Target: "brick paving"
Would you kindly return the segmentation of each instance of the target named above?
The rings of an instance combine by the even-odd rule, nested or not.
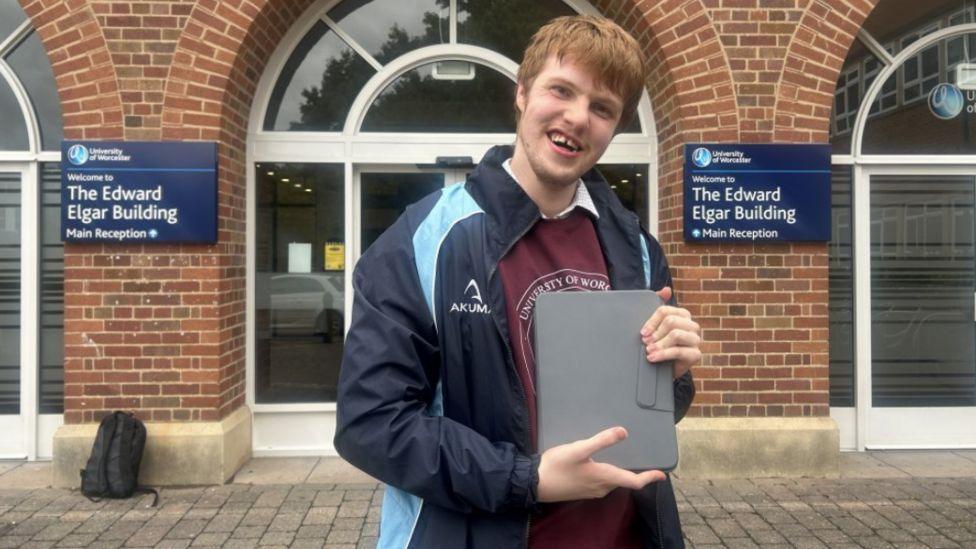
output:
[[[151,496],[92,503],[75,491],[59,489],[0,490],[0,548],[88,547],[92,548],[147,547],[177,549],[201,547],[251,548],[270,547],[359,549],[375,547],[378,531],[382,491],[376,483],[358,484],[229,485],[214,487],[164,488],[157,508],[150,508]],[[976,548],[976,477],[944,478],[881,478],[808,479],[674,480],[688,547],[697,549],[730,548]]]

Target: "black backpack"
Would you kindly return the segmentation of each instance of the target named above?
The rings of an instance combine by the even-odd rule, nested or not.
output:
[[[158,503],[158,494],[154,489],[138,487],[138,472],[147,436],[145,425],[131,413],[117,411],[104,417],[100,423],[86,468],[80,471],[81,479],[81,492],[92,501],[99,501],[95,498],[128,498],[134,493],[154,493],[153,507]]]

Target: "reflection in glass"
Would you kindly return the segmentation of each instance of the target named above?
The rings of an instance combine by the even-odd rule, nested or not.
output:
[[[829,361],[830,406],[851,407],[855,404],[853,357],[854,353],[854,309],[853,282],[851,184],[851,167],[835,165],[832,169],[831,182],[831,240],[829,244]]]
[[[974,334],[974,187],[974,177],[948,176],[872,176],[870,196],[871,212],[872,386],[874,407],[913,406],[976,406],[976,338]]]
[[[435,78],[432,73],[435,63],[422,65],[403,74],[382,91],[369,110],[362,124],[362,131],[377,132],[438,132],[449,133],[468,132],[511,133],[515,131],[514,116],[515,83],[507,77],[483,65],[474,65],[475,77],[468,80],[448,80]]]
[[[449,6],[447,0],[346,0],[331,10],[327,15],[345,32],[380,63],[384,64],[408,52],[424,46],[449,43]]]
[[[37,33],[33,32],[5,57],[26,90],[39,120],[43,150],[59,150],[62,135],[62,125],[60,101],[57,92],[57,87],[48,57]]]
[[[637,214],[643,227],[647,228],[649,223],[648,204],[648,183],[647,179],[648,165],[644,164],[599,164],[597,167],[621,202],[626,208]]]
[[[365,252],[368,248],[404,211],[406,207],[431,193],[444,187],[444,173],[382,173],[368,172],[361,174],[362,234],[361,250]]]
[[[0,0],[0,43],[24,22],[27,18],[25,13],[20,6],[18,0]]]
[[[902,102],[896,107],[877,116],[869,117],[864,130],[862,145],[862,153],[869,154],[970,154],[976,152],[976,134],[974,130],[976,118],[964,108],[975,103],[970,97],[974,92],[963,91],[962,110],[948,119],[939,118],[933,111],[928,98],[906,104]],[[897,71],[888,78],[893,82],[898,76]]]
[[[21,182],[19,173],[0,173],[0,414],[20,414],[20,357],[21,261]]]
[[[24,151],[29,149],[27,126],[18,102],[5,78],[0,75],[0,129],[0,151]]]
[[[60,237],[60,216],[61,194],[60,167],[58,163],[43,163],[41,167],[42,202],[40,239],[41,243],[40,334],[39,412],[45,414],[63,414],[64,381],[63,358],[64,271],[64,247]]]
[[[257,403],[334,402],[344,337],[344,282],[345,272],[342,249],[344,238],[344,169],[342,164],[261,164],[256,165],[257,182],[256,317],[255,397]]]
[[[566,15],[575,15],[576,12],[561,0],[536,0],[528,2],[524,0],[458,0],[458,42],[480,46],[500,53],[517,63],[521,63],[523,53],[532,35],[547,22],[556,17]]]
[[[371,66],[323,23],[317,22],[300,42],[285,64],[272,92],[265,119],[264,129],[270,131],[341,131],[350,107],[362,87],[375,72]]]

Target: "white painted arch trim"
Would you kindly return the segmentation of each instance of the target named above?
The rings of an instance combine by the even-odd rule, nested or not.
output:
[[[939,30],[918,40],[892,58],[890,64],[886,65],[874,80],[862,100],[854,125],[851,154],[858,160],[861,156],[863,136],[866,126],[870,109],[885,83],[891,75],[903,65],[905,61],[932,44],[944,39],[976,31],[976,23],[968,23]]]
[[[27,153],[36,155],[42,148],[39,122],[27,92],[11,67],[4,61],[3,56],[18,45],[22,43],[33,30],[29,19],[27,19],[0,44],[0,77],[7,82],[17,101],[26,126],[28,137],[28,146]]]
[[[506,57],[492,50],[476,46],[457,44],[440,44],[417,49],[400,56],[386,65],[382,71],[376,73],[363,87],[350,108],[343,131],[343,135],[354,135],[359,133],[364,119],[369,109],[383,90],[403,74],[422,65],[443,60],[460,60],[482,65],[501,73],[515,83],[518,64]]]
[[[368,141],[373,134],[360,134],[350,131],[351,127],[359,128],[371,101],[359,101],[373,83],[378,90],[370,90],[374,98],[388,83],[410,68],[429,62],[447,59],[461,59],[491,67],[514,79],[518,66],[516,62],[492,50],[465,44],[444,44],[425,47],[406,54],[382,67],[360,92],[348,114],[342,132],[294,132],[264,131],[263,126],[274,85],[278,80],[285,64],[299,42],[315,24],[321,22],[334,29],[338,28],[325,13],[343,0],[318,0],[309,7],[285,35],[269,59],[267,66],[259,81],[253,101],[248,127],[248,142],[258,144],[268,141],[275,141],[279,134],[291,134],[291,138],[308,138],[319,140],[346,143],[360,135]],[[657,135],[655,122],[648,93],[644,90],[638,103],[637,113],[642,127],[641,134],[622,134],[617,137],[638,137],[647,144],[647,155],[654,166],[653,174],[656,180]],[[597,9],[584,0],[562,0],[566,5],[581,14],[601,15]],[[450,134],[451,142],[482,141],[485,134]],[[343,32],[337,32],[358,53],[363,49]],[[419,59],[413,56],[420,51],[428,51],[433,57]],[[456,55],[445,57],[439,57],[443,51],[455,51]],[[414,63],[408,68],[402,68],[401,63]],[[612,154],[615,144],[611,144],[608,154]],[[352,123],[351,119],[357,119],[359,123]],[[369,62],[371,57],[363,56]],[[396,134],[402,137],[410,134]],[[485,52],[491,55],[478,55]],[[439,48],[457,48],[451,50]]]

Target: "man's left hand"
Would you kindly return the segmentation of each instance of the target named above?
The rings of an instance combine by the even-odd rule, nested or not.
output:
[[[690,312],[686,309],[667,305],[663,305],[647,320],[640,331],[641,337],[647,349],[647,358],[649,362],[674,361],[673,376],[677,379],[701,360],[700,342],[701,344],[700,327],[692,318]],[[670,287],[665,287],[655,293],[665,302],[671,299],[673,292]]]

